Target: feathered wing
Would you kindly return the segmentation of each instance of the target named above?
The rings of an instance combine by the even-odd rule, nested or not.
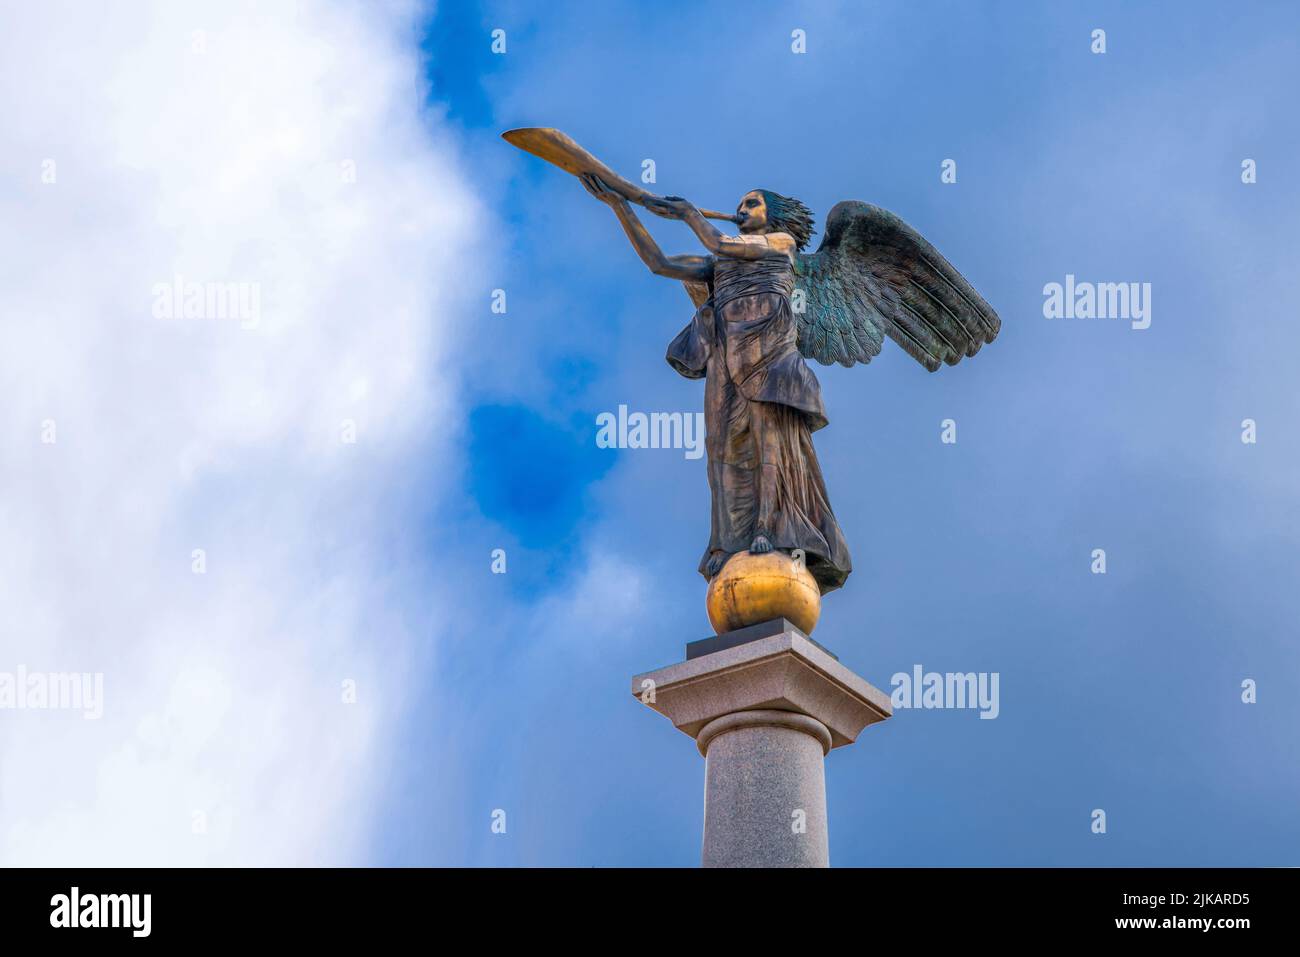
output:
[[[931,371],[977,353],[983,344],[994,341],[1000,328],[999,316],[948,261],[914,229],[889,211],[859,201],[838,202],[828,217],[824,238],[816,253],[797,256],[795,313],[800,353],[823,364],[866,363],[879,353],[886,334]]]

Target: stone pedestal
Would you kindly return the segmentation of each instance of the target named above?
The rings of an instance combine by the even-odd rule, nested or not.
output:
[[[783,619],[688,645],[686,661],[632,678],[632,694],[693,738],[706,761],[705,818],[702,860],[703,866],[780,867],[829,866],[828,837],[823,760],[829,750],[851,744],[865,727],[892,715],[889,696],[865,681]]]

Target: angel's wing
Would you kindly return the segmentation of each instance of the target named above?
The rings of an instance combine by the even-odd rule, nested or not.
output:
[[[885,209],[857,201],[838,202],[828,217],[824,239],[816,253],[797,256],[795,313],[800,353],[823,364],[866,363],[879,353],[886,334],[931,371],[976,353],[984,343],[993,341],[1001,327],[998,315],[951,264],[913,228]]]

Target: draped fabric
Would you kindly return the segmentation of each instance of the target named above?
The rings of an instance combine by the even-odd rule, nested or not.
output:
[[[818,381],[799,353],[790,299],[794,280],[793,263],[784,253],[775,253],[758,260],[716,259],[710,297],[668,347],[667,360],[682,376],[706,379],[705,401],[707,466],[712,502],[710,540],[700,564],[701,574],[714,551],[731,554],[747,550],[756,534],[762,531],[776,549],[804,551],[806,564],[824,593],[842,585],[851,571],[851,557],[831,508],[810,434],[827,424]]]

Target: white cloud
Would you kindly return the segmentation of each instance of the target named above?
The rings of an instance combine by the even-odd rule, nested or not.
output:
[[[0,710],[0,863],[24,864],[336,863],[366,858],[366,803],[381,787],[422,610],[401,558],[400,520],[391,490],[413,448],[429,456],[430,431],[453,410],[444,362],[451,307],[466,282],[478,212],[438,119],[424,115],[415,8],[353,4],[10,4],[0,15],[0,222],[0,305],[4,334],[0,368],[0,670],[104,672],[104,718],[93,722],[68,712]],[[230,318],[155,318],[155,287],[177,277],[199,283],[246,283],[260,298],[256,328]],[[340,703],[342,680],[357,681],[358,704]],[[206,575],[191,572],[193,549],[206,551]],[[356,444],[341,441],[347,420],[355,423]],[[53,422],[56,442],[42,443],[43,423]]]

